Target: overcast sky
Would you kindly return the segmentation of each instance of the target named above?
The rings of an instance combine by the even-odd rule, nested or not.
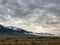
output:
[[[60,0],[0,0],[0,24],[5,25],[17,27],[22,28],[28,31],[36,32],[40,33],[43,32],[50,33],[60,36]]]

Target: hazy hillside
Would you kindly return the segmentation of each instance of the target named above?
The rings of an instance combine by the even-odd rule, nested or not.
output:
[[[27,31],[23,29],[10,26],[6,26],[0,25],[0,32],[1,36],[3,34],[11,35],[15,35],[26,36],[55,36],[53,34],[47,33],[36,33]]]

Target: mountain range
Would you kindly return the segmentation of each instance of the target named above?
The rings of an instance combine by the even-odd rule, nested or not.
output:
[[[4,34],[10,35],[23,36],[54,36],[54,34],[46,33],[36,33],[24,30],[24,29],[14,27],[10,26],[4,26],[0,24],[0,35],[6,35]]]

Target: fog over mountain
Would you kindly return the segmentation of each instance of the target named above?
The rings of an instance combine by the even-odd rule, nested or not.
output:
[[[39,33],[43,32],[43,33],[47,32],[45,33],[50,33],[54,34],[58,36],[60,36],[60,0],[0,0],[0,24],[5,25],[17,27],[30,31]]]
[[[10,26],[5,26],[0,24],[0,37],[2,35],[15,36],[34,36],[32,37],[40,36],[44,36],[42,37],[46,36],[51,37],[56,37],[56,35],[49,33],[37,33],[36,31],[36,33],[24,30],[24,29],[14,27]]]

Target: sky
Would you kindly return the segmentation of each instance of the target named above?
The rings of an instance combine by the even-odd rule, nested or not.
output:
[[[49,33],[54,34],[58,36],[60,36],[60,0],[0,0],[0,24],[8,26],[12,26],[25,29],[25,30],[39,33],[43,32],[44,33]]]

